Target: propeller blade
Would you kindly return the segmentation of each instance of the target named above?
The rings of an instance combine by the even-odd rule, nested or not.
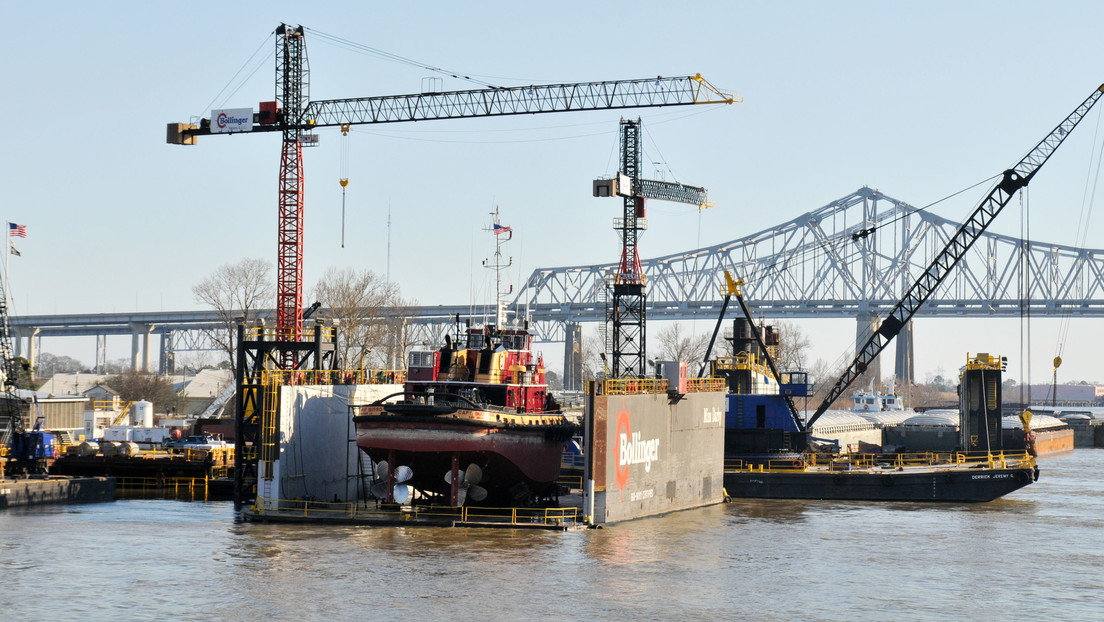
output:
[[[465,471],[465,475],[464,480],[472,485],[480,483],[482,478],[482,470],[477,464],[473,463],[468,465],[467,469]]]
[[[480,502],[486,499],[488,495],[487,489],[473,483],[467,490],[467,495],[473,502]]]
[[[450,470],[445,472],[444,477],[445,483],[451,486],[452,482],[452,471]],[[465,476],[464,472],[460,471],[458,475],[459,479],[459,485],[464,485]]]
[[[386,480],[388,476],[389,469],[387,461],[381,461],[376,465],[375,474],[377,479],[382,480]]]
[[[396,483],[401,483],[410,480],[413,476],[413,472],[411,468],[403,465],[400,465],[395,468],[394,474]]]
[[[385,483],[381,481],[375,483],[370,486],[370,492],[373,497],[379,499],[386,499],[387,488]]]
[[[402,504],[406,502],[410,499],[410,494],[411,490],[409,486],[405,484],[399,484],[394,487],[393,495],[395,503]]]
[[[457,495],[457,507],[464,506],[468,493],[468,489],[466,487],[458,488]]]

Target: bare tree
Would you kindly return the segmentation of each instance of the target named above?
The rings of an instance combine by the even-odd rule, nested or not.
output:
[[[782,321],[774,324],[779,336],[777,363],[780,370],[802,370],[806,368],[808,350],[811,348],[811,341],[794,322]]]
[[[663,360],[681,361],[695,364],[701,361],[705,354],[710,335],[704,333],[696,336],[683,334],[683,327],[681,323],[675,322],[658,332],[656,337],[657,347],[657,358]]]
[[[210,336],[228,356],[232,370],[235,366],[236,328],[238,321],[256,319],[252,316],[257,310],[274,307],[275,298],[275,284],[271,276],[272,264],[267,260],[246,258],[235,264],[225,264],[192,288],[194,299],[213,308],[217,313],[223,328],[216,331],[211,331]]]
[[[402,352],[406,344],[402,342],[404,305],[398,294],[398,286],[388,282],[369,270],[358,271],[351,268],[329,268],[314,288],[315,299],[322,303],[326,315],[338,321],[339,335],[337,356],[340,365],[347,368],[363,366],[368,367],[384,367],[395,364],[395,350]]]
[[[583,336],[580,342],[581,351],[583,380],[589,380],[604,378],[608,373],[608,362],[603,360],[604,354],[604,345],[599,337],[593,336]]]

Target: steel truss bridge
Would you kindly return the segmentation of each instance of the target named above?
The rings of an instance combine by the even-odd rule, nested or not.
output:
[[[721,304],[720,288],[725,269],[745,281],[744,293],[754,313],[769,318],[857,318],[857,337],[865,338],[875,321],[888,312],[960,225],[866,187],[775,227],[718,245],[642,261],[648,279],[647,314],[651,321],[715,320]],[[966,255],[960,265],[916,315],[920,317],[1018,316],[1028,310],[1035,316],[1104,317],[1104,251],[1033,241],[986,232]],[[149,337],[160,334],[161,369],[174,352],[217,349],[209,333],[223,325],[215,311],[12,317],[18,352],[34,354],[36,339],[61,336],[97,336],[97,365],[101,364],[107,335],[131,334],[133,367],[150,369]],[[606,281],[617,264],[535,269],[510,306],[530,316],[530,326],[544,342],[565,342],[574,324],[606,323]],[[473,317],[468,304],[405,308],[409,343],[440,343],[457,316]],[[256,318],[274,318],[274,311],[264,311]]]

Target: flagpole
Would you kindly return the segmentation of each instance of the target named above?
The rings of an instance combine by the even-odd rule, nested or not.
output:
[[[4,274],[5,286],[4,288],[5,302],[9,309],[11,309],[11,300],[9,293],[11,287],[10,270],[10,259],[12,243],[11,242],[11,224],[9,221],[5,227],[6,231],[6,246],[8,251],[5,255],[5,267]]]

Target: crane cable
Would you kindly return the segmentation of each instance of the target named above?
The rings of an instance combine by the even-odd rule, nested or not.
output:
[[[1095,153],[1095,176],[1093,172],[1093,153],[1090,152],[1089,162],[1076,235],[1076,247],[1084,248],[1087,241],[1088,231],[1101,171],[1102,161],[1104,161],[1104,141],[1100,141],[1100,150]],[[1072,309],[1067,309],[1061,319],[1058,338],[1055,350],[1055,368],[1060,363],[1060,359],[1068,333],[1072,316]],[[1096,126],[1094,133],[1093,146],[1100,140],[1101,120],[1101,115],[1098,113]]]
[[[342,190],[341,225],[341,248],[345,248],[345,229],[346,207],[346,193],[349,180],[348,169],[349,171],[349,140],[348,136],[350,129],[350,124],[342,124],[340,127],[342,135],[340,153],[340,162],[339,166],[340,172],[339,183]]]

